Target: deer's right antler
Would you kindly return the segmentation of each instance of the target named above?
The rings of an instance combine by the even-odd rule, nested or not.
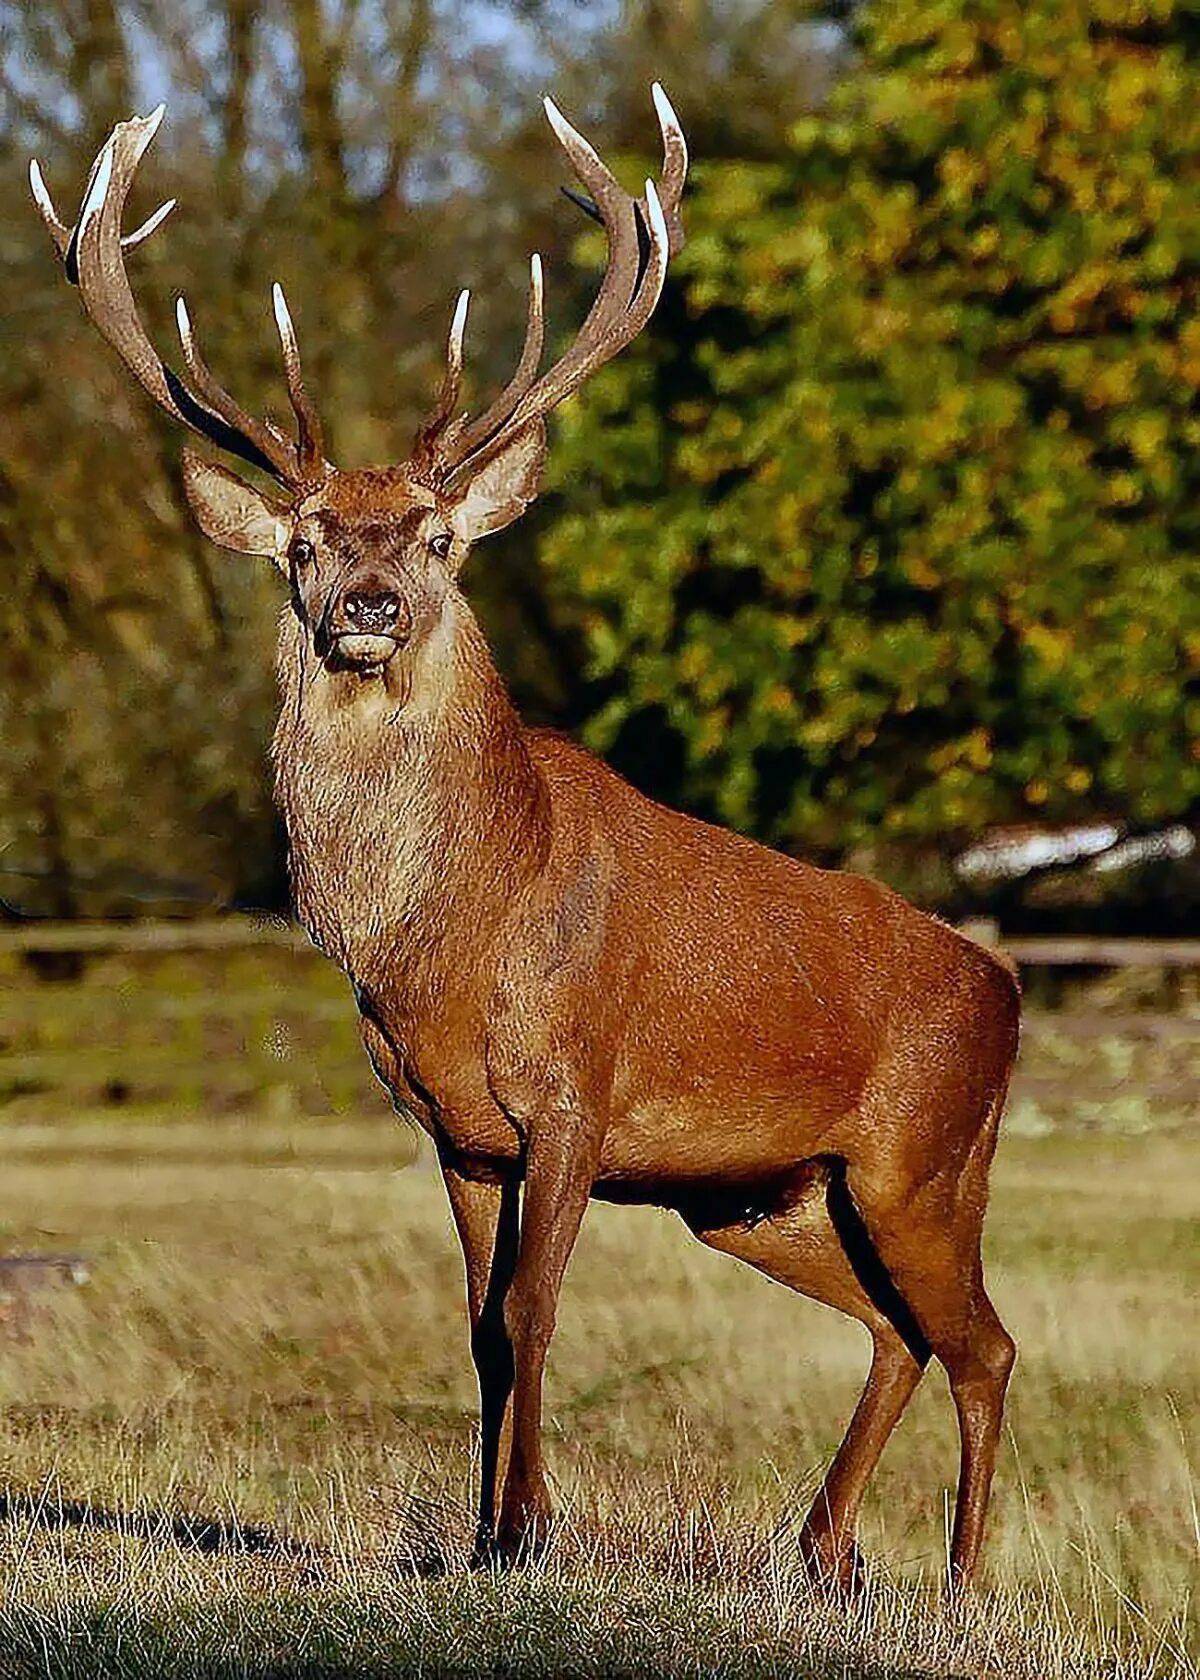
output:
[[[273,289],[274,312],[282,346],[289,396],[298,429],[293,441],[268,422],[254,419],[217,383],[198,352],[184,299],[177,299],[177,320],[190,386],[159,358],[142,324],[125,269],[124,254],[150,236],[175,204],[171,199],[132,234],[122,239],[120,228],[125,203],[138,165],[162,121],[163,105],[151,114],[117,124],[93,164],[76,227],[70,229],[58,218],[36,159],[30,163],[30,187],[70,282],[78,286],[88,316],[145,390],[171,417],[221,448],[260,468],[290,490],[326,475],[321,423],[304,387],[294,328],[280,286]]]

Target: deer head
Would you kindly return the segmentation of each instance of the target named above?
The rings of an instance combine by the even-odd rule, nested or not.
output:
[[[172,199],[127,238],[120,235],[123,210],[136,170],[160,123],[164,109],[117,125],[95,160],[74,229],[60,222],[35,160],[29,168],[33,194],[70,282],[78,286],[88,316],[144,389],[175,421],[271,477],[276,488],[269,493],[188,449],[183,454],[187,498],[205,535],[225,548],[271,558],[290,581],[293,608],[318,657],[331,669],[375,676],[401,651],[416,649],[437,624],[471,544],[515,520],[537,496],[545,450],[545,416],[638,334],[659,300],[669,258],[682,242],[679,207],[687,166],[685,138],[664,91],[652,89],[665,151],[660,185],[647,179],[644,198],[628,196],[588,143],[546,99],[546,115],[589,197],[569,194],[605,227],[609,258],[599,291],[575,340],[557,362],[539,375],[544,335],[541,262],[532,257],[525,342],[513,378],[475,419],[459,411],[468,292],[462,291],[454,308],[441,390],[406,462],[382,468],[341,470],[327,460],[321,423],[303,381],[295,331],[281,287],[273,287],[273,300],[296,436],[246,413],[214,379],[199,352],[184,299],[176,301],[186,379],[161,361],[141,321],[125,269],[125,253],[151,235],[175,204]]]

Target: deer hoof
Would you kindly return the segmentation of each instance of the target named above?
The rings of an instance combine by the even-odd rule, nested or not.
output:
[[[546,1551],[552,1514],[548,1506],[532,1503],[518,1505],[513,1511],[503,1513],[495,1534],[487,1545],[487,1562],[493,1566],[507,1569],[525,1566],[537,1560]]]
[[[826,1528],[817,1534],[806,1530],[801,1537],[801,1551],[808,1578],[816,1590],[835,1599],[844,1599],[856,1596],[865,1586],[865,1562],[853,1535],[840,1540]]]

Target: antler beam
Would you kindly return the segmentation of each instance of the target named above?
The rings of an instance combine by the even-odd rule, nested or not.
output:
[[[30,161],[30,188],[70,282],[78,286],[87,314],[143,388],[167,414],[194,432],[262,470],[286,487],[295,487],[325,474],[321,425],[304,388],[294,328],[280,287],[274,287],[274,309],[282,347],[290,399],[297,424],[297,440],[288,439],[266,422],[253,418],[217,383],[198,352],[184,299],[177,300],[177,319],[190,385],[161,360],[143,326],[125,269],[124,254],[153,234],[176,203],[172,198],[133,233],[123,238],[120,229],[124,206],[138,166],[160,124],[165,108],[161,104],[151,115],[117,124],[93,163],[76,227],[70,229],[59,219],[36,160]]]

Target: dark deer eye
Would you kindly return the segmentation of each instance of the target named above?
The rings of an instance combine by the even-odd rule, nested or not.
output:
[[[433,552],[440,558],[446,558],[450,551],[452,543],[452,534],[448,532],[441,532],[430,538],[430,546]]]
[[[304,538],[297,538],[291,546],[290,554],[293,561],[296,565],[302,567],[308,565],[314,558],[315,553],[312,543]]]

